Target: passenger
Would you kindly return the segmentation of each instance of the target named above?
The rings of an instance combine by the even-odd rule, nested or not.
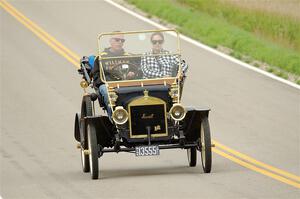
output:
[[[164,39],[164,35],[160,32],[156,32],[151,35],[151,36],[150,40],[152,44],[152,50],[149,52],[145,53],[141,60],[141,68],[143,72],[143,77],[149,79],[149,78],[170,77],[175,77],[177,73],[179,64],[180,63],[180,59],[178,56],[170,54],[170,52],[166,50],[163,49]],[[182,76],[185,77],[185,73],[187,72],[188,66],[185,62],[186,61],[182,60],[181,63],[183,73]]]

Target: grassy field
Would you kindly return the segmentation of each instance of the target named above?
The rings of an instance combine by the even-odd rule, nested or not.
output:
[[[294,1],[271,0],[273,1],[253,0],[249,1],[225,0],[177,0],[181,5],[190,7],[198,11],[207,13],[212,16],[226,21],[241,28],[242,29],[260,36],[289,48],[294,49],[300,52],[300,19],[299,15],[300,7],[300,1]],[[296,9],[298,7],[298,12],[292,9]],[[268,1],[268,5],[264,4]]]
[[[221,0],[221,2],[226,3],[230,3],[241,8],[251,9],[252,10],[261,11],[278,15],[278,14],[296,19],[300,19],[300,14],[299,10],[300,4],[300,0]]]
[[[300,18],[297,11],[300,4],[299,0],[288,1],[278,0],[273,0],[277,6],[272,6],[266,4],[259,4],[258,0],[246,1],[226,0],[129,0],[125,0],[148,13],[149,17],[156,16],[170,23],[177,25],[179,31],[214,48],[222,46],[232,49],[231,55],[245,61],[258,67],[264,65],[264,69],[274,73],[279,76],[300,83]],[[285,10],[284,6],[288,7]],[[256,4],[252,3],[256,1]]]

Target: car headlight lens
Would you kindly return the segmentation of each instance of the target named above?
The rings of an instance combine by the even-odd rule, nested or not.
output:
[[[126,123],[128,119],[128,114],[126,110],[121,106],[117,106],[115,109],[115,110],[112,115],[112,117],[113,121],[117,124],[121,124],[119,125]]]
[[[175,120],[178,121],[182,120],[185,117],[186,113],[186,112],[183,106],[179,104],[174,104],[170,110],[170,112],[169,112],[171,117]]]

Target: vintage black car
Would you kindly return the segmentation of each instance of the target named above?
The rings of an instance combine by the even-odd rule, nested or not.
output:
[[[211,149],[212,145],[208,118],[210,110],[208,108],[184,107],[181,103],[184,75],[182,71],[182,64],[178,31],[172,30],[155,30],[153,31],[116,32],[99,34],[98,38],[99,52],[100,77],[104,83],[108,95],[109,105],[105,105],[97,87],[94,87],[86,66],[82,64],[81,68],[85,79],[81,83],[84,93],[81,105],[81,111],[75,115],[75,126],[74,135],[81,153],[81,161],[84,172],[91,172],[91,179],[99,179],[99,160],[103,154],[111,152],[131,152],[137,156],[159,155],[162,149],[186,149],[189,166],[194,168],[197,163],[197,150],[201,152],[202,167],[205,173],[210,173],[212,161]],[[165,55],[170,59],[176,60],[171,67],[173,71],[154,77],[146,77],[145,68],[148,60],[156,60]],[[116,34],[124,36],[123,47],[128,53],[121,56],[103,56],[102,52]],[[150,41],[155,32],[159,32],[164,35],[163,53],[151,53],[153,45]],[[99,111],[101,106],[106,113],[109,106],[113,112],[111,117]],[[128,78],[127,74],[133,71],[135,76]]]

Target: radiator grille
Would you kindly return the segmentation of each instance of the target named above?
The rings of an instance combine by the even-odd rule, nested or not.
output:
[[[166,128],[166,118],[165,107],[164,103],[159,105],[148,105],[134,106],[130,107],[130,120],[131,137],[147,137],[147,131],[146,127],[149,126],[151,130],[151,133],[152,137],[156,137],[163,136],[167,135]]]

